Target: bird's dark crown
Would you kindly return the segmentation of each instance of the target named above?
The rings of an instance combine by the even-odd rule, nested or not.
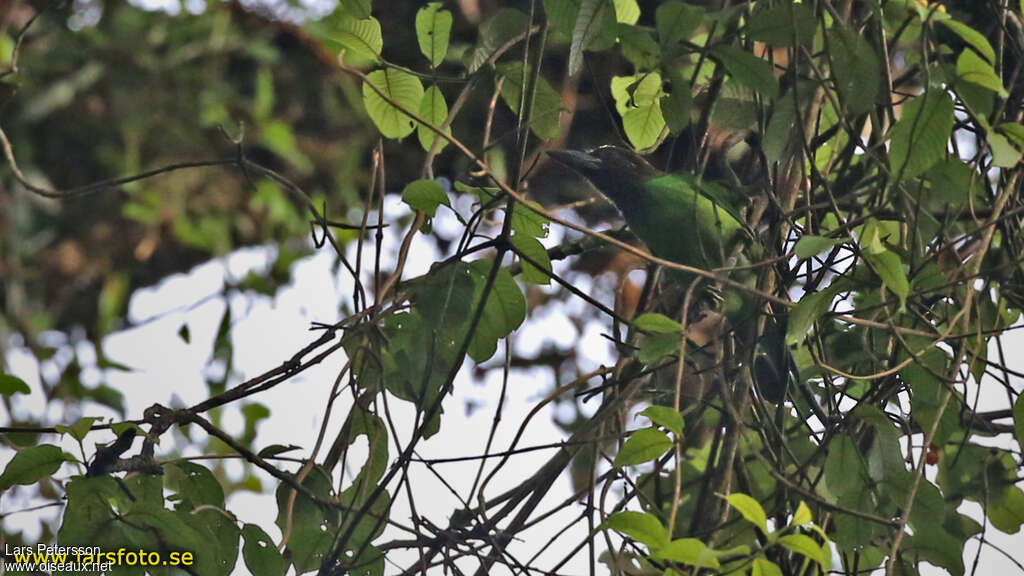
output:
[[[548,152],[557,161],[569,167],[592,183],[599,191],[610,199],[622,209],[627,204],[634,200],[645,182],[661,173],[634,151],[617,146],[605,145],[586,151],[565,150]]]

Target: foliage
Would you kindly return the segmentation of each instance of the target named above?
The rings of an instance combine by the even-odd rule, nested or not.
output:
[[[615,572],[751,574],[917,572],[924,562],[963,575],[965,545],[994,529],[1012,535],[1024,525],[1024,399],[1006,351],[1024,305],[1020,193],[1024,150],[1021,7],[987,2],[748,2],[568,0],[510,2],[476,15],[463,3],[396,4],[351,0],[326,15],[266,18],[235,4],[209,4],[201,15],[168,16],[109,1],[92,24],[74,6],[16,11],[0,43],[3,139],[11,144],[0,184],[2,350],[24,347],[42,366],[39,390],[13,374],[0,374],[0,389],[11,423],[2,439],[10,457],[0,477],[4,498],[30,490],[62,507],[51,540],[61,545],[194,552],[200,574],[229,574],[240,559],[252,573],[383,574],[389,553],[416,551],[418,563],[467,562],[486,574],[498,564],[558,572],[520,556],[514,545],[545,512],[538,504],[569,469],[592,529],[581,544],[554,539],[575,563],[604,562]],[[131,370],[104,357],[103,338],[131,324],[127,306],[134,291],[207,259],[255,244],[274,244],[278,253],[268,273],[228,282],[221,294],[274,294],[289,281],[291,263],[316,248],[330,250],[354,287],[341,321],[318,325],[314,341],[262,375],[242,382],[234,370],[233,313],[227,305],[211,346],[210,363],[224,368],[202,403],[127,414],[121,390],[82,373]],[[766,322],[725,327],[715,303],[683,300],[667,262],[657,274],[650,255],[627,235],[597,231],[611,213],[576,201],[592,193],[544,157],[545,148],[589,147],[620,136],[620,141],[734,203],[758,242],[701,278],[713,295],[726,285],[758,296],[760,311],[786,325],[785,341],[796,367],[784,402],[776,406],[758,394],[756,357],[743,357],[734,342],[745,329],[767,339]],[[571,436],[539,470],[505,468],[520,439],[479,459],[512,490],[498,497],[480,481],[444,527],[398,516],[396,502],[414,496],[409,468],[450,419],[450,397],[466,378],[523,369],[550,370],[559,385],[542,400],[572,406]],[[320,447],[256,446],[257,423],[276,415],[255,397],[270,388],[296,385],[297,374],[328,357],[344,358],[329,400],[309,403],[310,418],[343,417],[340,433]],[[598,322],[617,346],[615,368],[586,366],[575,343],[525,357],[512,339],[517,330],[578,299],[577,325]],[[228,508],[230,494],[272,484],[277,526],[244,523]],[[410,244],[434,242],[441,254],[423,276],[405,273]],[[383,243],[371,212],[402,240],[400,254],[381,270]],[[242,459],[246,478],[233,483],[219,463],[181,457],[198,453]],[[380,208],[392,190],[413,215],[392,218]],[[229,406],[244,416],[244,433],[229,433],[222,416]],[[26,394],[63,408],[25,415]],[[460,224],[460,237],[447,238],[433,226],[449,215]],[[619,289],[587,280],[596,271],[609,271]],[[186,449],[165,450],[158,441],[178,434]],[[637,287],[628,272],[646,262],[645,286]],[[83,415],[98,406],[118,415],[113,421]],[[185,324],[174,332],[187,344],[196,337]],[[980,505],[983,519],[964,513],[964,502]],[[599,395],[601,407],[583,411],[583,400]],[[978,410],[979,397],[1005,404]],[[5,541],[20,541],[5,522]]]

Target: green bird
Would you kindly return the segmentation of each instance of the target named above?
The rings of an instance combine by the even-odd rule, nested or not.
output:
[[[745,222],[727,197],[729,191],[713,183],[700,183],[693,177],[659,171],[633,151],[615,146],[603,146],[587,151],[548,151],[550,156],[585,178],[604,196],[613,202],[634,234],[641,239],[656,257],[708,271],[724,266],[737,253],[739,264],[755,259],[749,257],[761,251]],[[777,321],[766,322],[765,336],[757,338],[757,323],[764,306],[761,299],[746,291],[728,287],[721,296],[722,312],[736,336],[753,362],[753,373],[761,394],[770,401],[779,402],[785,396],[790,372],[795,368],[784,343],[784,330]],[[672,270],[666,276],[667,281],[686,289],[695,278],[694,274]],[[748,270],[740,278],[735,274],[729,278],[751,286],[756,285],[756,274]],[[701,296],[711,296],[710,281],[703,280]]]

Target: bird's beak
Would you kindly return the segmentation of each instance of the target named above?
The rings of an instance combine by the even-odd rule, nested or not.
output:
[[[601,165],[600,159],[594,155],[586,152],[573,150],[548,150],[547,154],[558,162],[584,175],[600,169]]]

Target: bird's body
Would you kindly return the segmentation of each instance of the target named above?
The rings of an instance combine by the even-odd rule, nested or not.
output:
[[[553,151],[549,154],[587,179],[600,192],[614,203],[635,235],[644,241],[651,253],[660,258],[707,271],[723,267],[735,255],[742,257],[753,237],[738,212],[725,197],[725,191],[713,183],[701,183],[689,176],[662,173],[632,151],[612,146],[603,146],[587,152],[575,151]],[[747,350],[752,351],[757,337],[756,326],[762,305],[761,299],[750,293],[731,289],[724,294],[723,313],[738,339],[748,342]],[[685,289],[696,279],[695,275],[673,270],[667,274],[669,281]],[[780,399],[785,388],[785,369],[775,371],[782,374],[783,383],[771,383],[767,396],[774,400]],[[753,286],[756,282],[756,275],[749,271],[730,278]],[[713,282],[703,280],[701,294],[708,294]],[[764,366],[758,366],[755,357],[755,372],[764,372]]]

